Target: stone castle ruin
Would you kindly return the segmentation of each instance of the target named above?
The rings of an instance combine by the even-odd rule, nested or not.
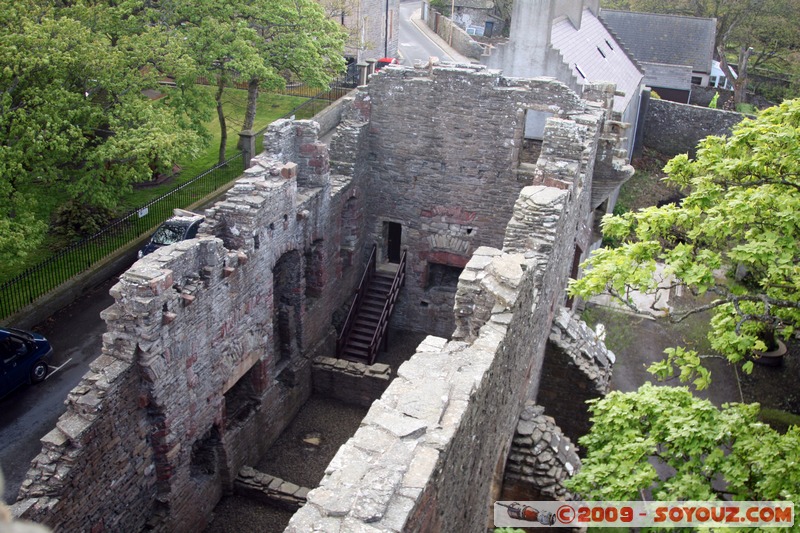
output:
[[[288,531],[484,531],[492,502],[504,494],[537,494],[547,498],[569,498],[559,483],[579,466],[573,441],[588,424],[583,400],[605,392],[613,356],[598,347],[592,333],[566,311],[565,283],[595,241],[593,214],[631,173],[619,158],[622,130],[612,108],[614,85],[588,85],[581,96],[550,78],[509,78],[482,66],[444,65],[425,68],[387,67],[347,98],[329,141],[317,122],[283,120],[272,124],[264,139],[264,150],[223,199],[208,210],[198,238],[164,248],[138,261],[111,290],[116,302],[102,314],[108,325],[101,354],[68,399],[68,410],[45,438],[14,506],[15,515],[65,531],[195,531],[204,527],[221,495],[231,491],[238,474],[263,455],[314,391],[372,405],[357,432],[340,450],[289,525]],[[426,332],[429,336],[393,377],[385,366],[334,360],[342,310],[346,310],[374,244],[378,264],[393,263],[401,250],[407,254],[406,280],[390,322],[394,329]],[[548,117],[532,157],[524,137],[524,123],[529,113]]]

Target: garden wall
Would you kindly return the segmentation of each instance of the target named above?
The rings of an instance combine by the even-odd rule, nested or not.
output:
[[[664,100],[650,99],[644,125],[644,145],[669,156],[686,153],[694,156],[697,143],[708,135],[726,135],[730,133],[733,127],[745,118],[741,113],[677,103]]]

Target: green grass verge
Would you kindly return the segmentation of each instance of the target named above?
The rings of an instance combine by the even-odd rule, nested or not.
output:
[[[200,154],[191,160],[179,162],[181,170],[174,179],[156,187],[134,190],[123,198],[121,205],[124,212],[134,209],[188,181],[217,164],[221,134],[219,121],[215,113],[213,119],[206,125],[212,137],[209,146]],[[226,153],[226,159],[237,153],[238,133],[242,127],[248,91],[237,89],[225,89],[223,108],[225,113],[228,135]],[[259,94],[255,125],[258,130],[285,115],[307,100],[301,97],[270,94]],[[209,92],[214,92],[214,87],[206,87]],[[260,151],[261,145],[257,143],[256,150]]]

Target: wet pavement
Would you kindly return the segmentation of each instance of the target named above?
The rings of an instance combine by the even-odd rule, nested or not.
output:
[[[606,326],[606,344],[617,356],[611,382],[611,390],[634,391],[645,382],[660,383],[646,370],[650,364],[663,359],[665,347],[684,346],[695,350],[702,354],[713,354],[706,336],[709,327],[710,313],[700,313],[678,324],[669,323],[666,319],[650,319],[590,304],[582,317],[593,327],[598,321]],[[800,373],[800,342],[795,339],[787,342],[788,352],[780,366],[774,367],[755,364],[751,374],[745,374],[739,366],[730,364],[727,360],[717,355],[705,355],[704,364],[711,372],[711,385],[707,390],[697,391],[690,387],[697,396],[708,399],[717,406],[730,402],[760,403],[763,407],[783,410],[800,415],[800,390],[796,387]],[[669,385],[683,385],[676,378],[662,384]]]

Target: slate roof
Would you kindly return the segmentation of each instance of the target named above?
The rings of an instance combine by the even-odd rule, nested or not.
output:
[[[624,112],[630,101],[639,91],[639,87],[644,75],[599,19],[588,9],[583,9],[581,29],[576,29],[567,17],[563,17],[553,22],[551,40],[552,46],[559,51],[581,85],[587,82],[615,82],[618,90],[624,92],[624,96],[615,96],[614,111]]]
[[[617,36],[638,61],[676,65],[690,65],[694,71],[710,73],[716,30],[716,19],[620,11],[603,9],[600,13],[600,17]]]

